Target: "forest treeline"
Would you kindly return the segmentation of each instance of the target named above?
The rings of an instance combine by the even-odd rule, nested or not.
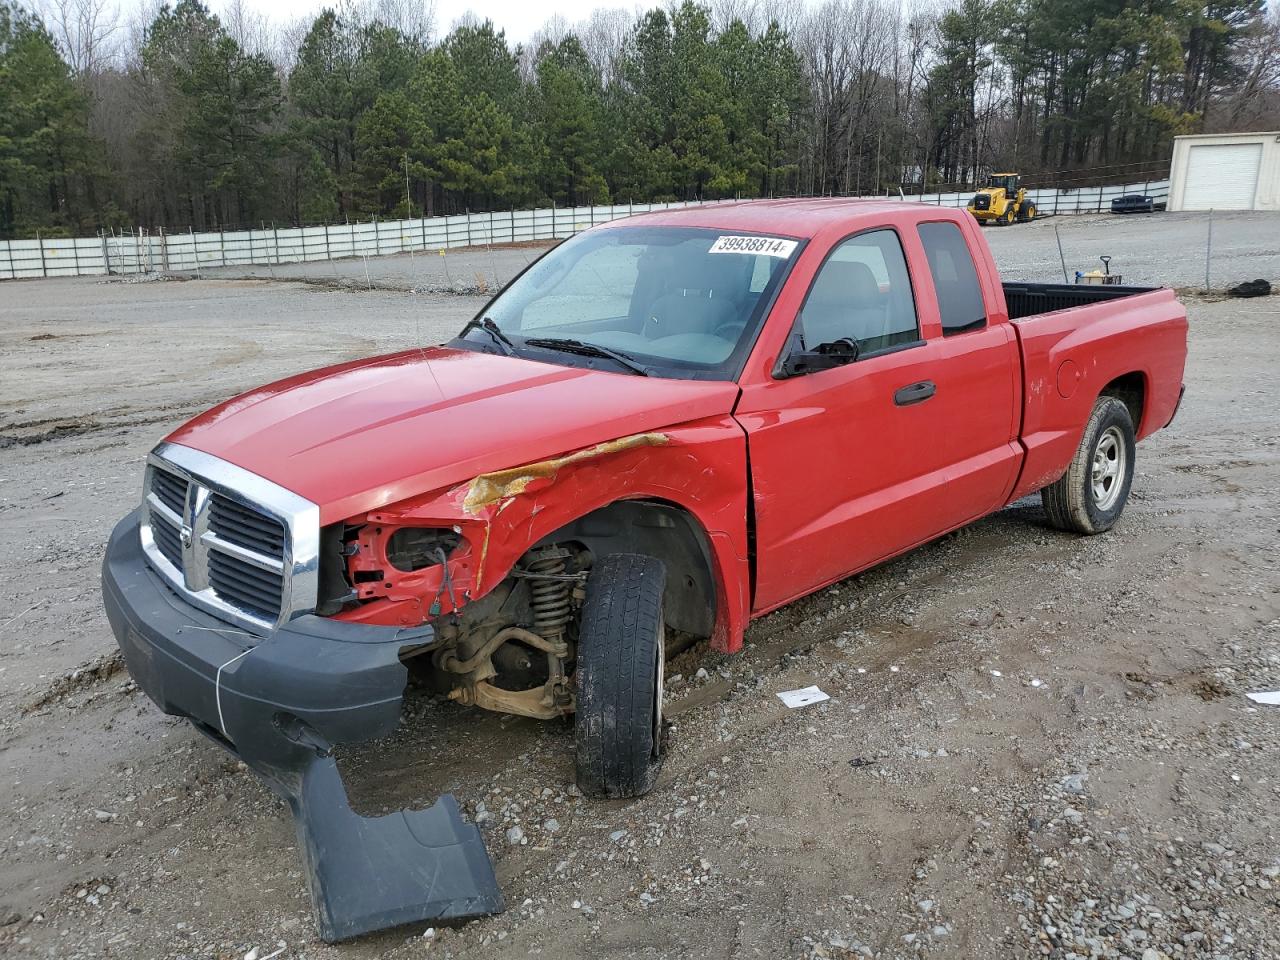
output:
[[[1280,16],[1258,0],[974,0],[912,8],[891,0],[827,0],[818,6],[750,0],[674,3],[642,13],[601,9],[577,25],[554,17],[530,42],[514,46],[493,23],[468,17],[437,37],[428,5],[410,0],[348,0],[294,25],[273,25],[234,0],[220,19],[198,0],[153,6],[131,25],[100,0],[47,0],[39,11],[0,0],[0,237],[86,233],[124,225],[203,230],[273,222],[281,225],[545,205],[800,194],[907,192],[969,182],[997,166],[1052,180],[1112,177],[1167,160],[1171,137],[1188,131],[1280,128]]]

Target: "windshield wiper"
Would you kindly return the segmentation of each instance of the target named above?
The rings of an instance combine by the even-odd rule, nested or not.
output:
[[[649,369],[624,353],[589,342],[568,338],[544,338],[536,337],[523,340],[526,345],[582,355],[609,359],[637,375],[650,376]]]
[[[488,334],[492,341],[497,344],[503,354],[507,356],[515,355],[515,348],[512,342],[496,323],[489,317],[469,320],[458,336],[465,337],[467,333],[473,329],[478,329]]]

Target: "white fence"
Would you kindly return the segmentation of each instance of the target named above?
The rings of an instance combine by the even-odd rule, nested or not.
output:
[[[199,273],[205,269],[233,266],[283,264],[565,238],[591,226],[643,212],[700,205],[693,201],[473,213],[453,216],[308,227],[221,232],[149,233],[144,230],[86,238],[0,241],[0,279],[166,272]],[[1042,215],[1088,213],[1109,210],[1111,200],[1127,193],[1144,193],[1160,203],[1167,199],[1169,180],[1063,190],[1048,188],[1027,191]],[[912,195],[902,199],[944,206],[965,206],[972,191],[960,193]]]

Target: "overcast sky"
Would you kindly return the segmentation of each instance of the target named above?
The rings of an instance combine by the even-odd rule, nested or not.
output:
[[[441,36],[448,32],[453,23],[469,10],[482,19],[489,18],[501,29],[505,30],[508,41],[514,44],[525,41],[551,17],[557,14],[573,24],[586,17],[594,9],[601,7],[614,7],[643,9],[659,5],[660,0],[638,3],[633,0],[559,0],[552,6],[543,7],[541,3],[515,0],[488,0],[482,3],[475,0],[435,0],[435,35]],[[261,11],[277,21],[286,22],[317,13],[326,6],[338,6],[337,0],[326,3],[321,0],[247,0],[246,6]],[[211,9],[220,13],[225,5],[224,0],[206,0]]]

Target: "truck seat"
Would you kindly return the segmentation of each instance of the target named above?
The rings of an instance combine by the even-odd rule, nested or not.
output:
[[[883,336],[889,331],[886,299],[870,268],[863,262],[830,260],[821,270],[801,313],[801,328],[806,349],[842,338],[864,341]]]
[[[741,287],[741,280],[733,275],[742,270],[745,258],[728,255],[696,259],[674,253],[664,265],[667,281],[664,286],[666,291],[653,302],[644,321],[644,335],[650,339],[689,334],[714,335],[718,328],[739,318],[739,308],[731,292]],[[712,267],[705,266],[708,259],[714,262]]]

